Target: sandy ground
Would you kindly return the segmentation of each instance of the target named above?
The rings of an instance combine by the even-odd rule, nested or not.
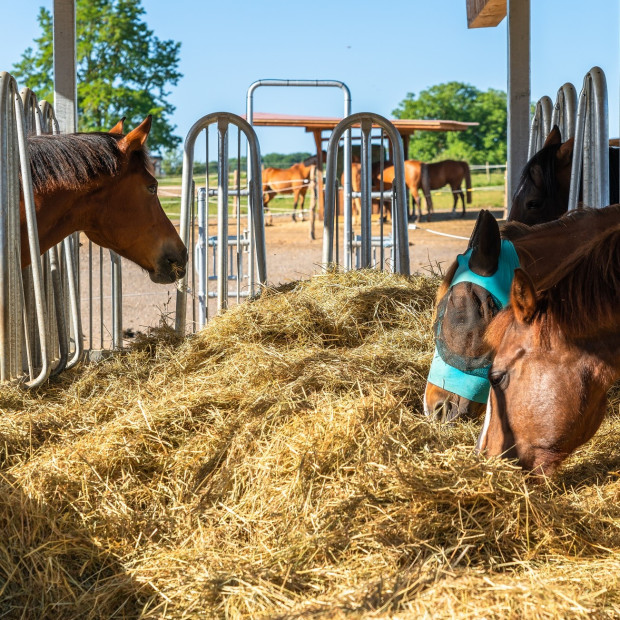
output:
[[[317,222],[315,241],[310,240],[308,222],[292,222],[289,216],[274,217],[274,224],[266,228],[268,282],[275,285],[293,280],[308,278],[319,271],[322,253],[322,224]],[[435,214],[432,222],[421,221],[417,229],[409,229],[411,269],[413,273],[426,273],[444,271],[457,254],[466,250],[467,240],[444,235],[469,238],[478,212],[478,208],[469,210],[464,219],[454,218],[448,213]],[[128,336],[160,324],[163,315],[171,320],[176,306],[176,287],[151,283],[147,274],[129,261],[123,260],[123,326]],[[101,336],[97,326],[99,322],[99,311],[98,250],[96,250],[92,270],[88,261],[87,242],[84,238],[81,259],[82,304],[85,309],[82,318],[87,347],[97,349],[100,345]],[[104,277],[101,291],[104,303],[104,340],[108,340],[112,315],[109,310],[111,294],[108,272],[109,254],[104,250]],[[94,272],[93,293],[93,329],[88,314],[88,275],[90,271]],[[188,321],[192,320],[192,308],[188,305]],[[210,304],[210,313],[215,312],[215,299]],[[492,213],[498,218],[503,217],[500,209]]]

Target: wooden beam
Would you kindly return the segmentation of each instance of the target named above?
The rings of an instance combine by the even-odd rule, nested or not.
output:
[[[467,0],[467,12],[468,28],[474,28],[495,27],[506,17],[507,11],[507,0]]]

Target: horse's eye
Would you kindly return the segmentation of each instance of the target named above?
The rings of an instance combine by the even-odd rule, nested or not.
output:
[[[157,183],[151,185],[147,188],[149,192],[149,193],[154,194],[158,193],[157,192],[158,187]]]
[[[534,210],[539,208],[540,206],[539,202],[535,200],[531,200],[526,203],[526,208],[530,210]]]
[[[493,387],[499,387],[506,382],[508,373],[504,371],[491,371],[489,374],[489,381]]]

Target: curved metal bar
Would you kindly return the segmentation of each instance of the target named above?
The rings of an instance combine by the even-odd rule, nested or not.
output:
[[[551,124],[559,127],[561,135],[562,141],[566,141],[575,136],[575,129],[577,106],[577,93],[573,83],[567,82],[559,89],[557,93],[553,111]]]
[[[545,95],[539,99],[536,105],[535,112],[531,123],[528,150],[528,160],[543,147],[545,141],[551,129],[551,125],[553,104],[550,98]]]
[[[350,116],[352,111],[352,101],[350,88],[343,82],[338,80],[262,79],[254,82],[248,87],[246,103],[246,118],[249,124],[253,125],[254,104],[253,100],[254,92],[260,87],[330,87],[342,89],[344,100],[344,118]],[[352,230],[351,212],[352,198],[351,175],[351,134],[348,129],[344,139],[344,183],[343,188],[345,209],[344,225],[346,250],[345,255],[345,266],[350,269],[350,265]],[[314,239],[314,222],[312,221],[311,235]],[[248,169],[251,164],[248,154]]]
[[[338,144],[344,132],[357,124],[365,127],[369,123],[383,128],[392,145],[393,152],[395,177],[393,184],[394,201],[392,213],[393,221],[393,233],[395,241],[395,259],[394,270],[409,276],[410,268],[407,223],[407,210],[405,186],[404,161],[404,152],[401,136],[390,121],[380,115],[371,113],[356,113],[342,120],[333,131],[328,144],[327,157],[324,221],[323,250],[323,268],[328,269],[333,263],[335,204],[336,163]],[[362,247],[362,257],[365,253],[366,248]],[[362,189],[366,189],[363,184]]]
[[[262,179],[260,149],[256,133],[249,123],[240,116],[227,112],[215,112],[207,115],[198,120],[190,129],[186,137],[184,145],[181,200],[180,237],[189,249],[190,236],[189,232],[192,201],[192,192],[194,149],[197,136],[212,124],[217,123],[220,128],[232,124],[245,134],[248,144],[248,158],[250,165],[248,182],[253,246],[253,252],[250,256],[250,261],[256,260],[259,284],[264,285],[267,280],[266,251],[262,195]],[[178,333],[185,333],[187,293],[187,273],[177,284],[175,328]],[[220,243],[220,251],[227,249],[227,234],[226,239]],[[227,205],[228,200],[226,187],[226,196],[221,192],[223,205]],[[254,281],[249,282],[250,290],[253,291]],[[221,198],[218,193],[218,203]]]
[[[568,210],[573,210],[577,208],[581,178],[583,172],[582,199],[584,204],[593,207],[599,207],[607,205],[609,201],[609,171],[607,86],[603,70],[599,67],[594,67],[585,75],[582,89],[579,96],[576,122]]]

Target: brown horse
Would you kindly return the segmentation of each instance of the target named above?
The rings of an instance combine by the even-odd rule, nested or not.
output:
[[[513,198],[508,220],[534,224],[550,221],[559,217],[567,211],[568,207],[574,143],[573,137],[562,144],[559,127],[554,126],[547,138],[542,149],[531,158],[523,169],[520,180]],[[617,148],[609,147],[609,171],[610,187],[609,204],[615,204],[620,200],[619,191],[619,152]]]
[[[579,210],[570,213],[558,220],[531,227],[515,222],[505,224],[500,234],[498,223],[488,211],[481,211],[470,240],[467,253],[459,257],[448,270],[437,294],[436,320],[434,330],[438,345],[433,363],[425,391],[424,406],[426,414],[448,422],[458,416],[477,417],[484,411],[489,384],[486,378],[492,359],[492,351],[484,339],[484,331],[508,299],[514,261],[505,250],[505,241],[512,242],[519,266],[527,271],[537,287],[555,270],[559,259],[598,231],[602,230],[619,215],[610,208],[598,210]],[[454,275],[465,267],[474,275],[453,285]],[[500,300],[498,292],[490,292],[499,285],[505,292],[505,300]]]
[[[157,183],[145,145],[151,126],[150,115],[140,125],[125,136],[122,135],[122,121],[117,124],[110,133],[86,133],[36,136],[28,139],[40,250],[44,252],[75,231],[83,231],[94,242],[134,262],[147,271],[152,281],[159,283],[170,283],[184,275],[187,261],[187,251],[174,227],[164,212],[157,196]],[[23,201],[21,205],[21,267],[30,265],[30,254]]]
[[[294,210],[292,216],[293,221],[296,221],[296,212],[299,204],[301,215],[301,220],[304,221],[303,208],[306,193],[308,189],[310,177],[315,165],[300,162],[292,165],[290,168],[283,169],[279,168],[267,168],[262,172],[263,188],[263,204],[265,209],[268,210],[268,205],[275,195],[280,193],[294,195]]]
[[[517,269],[511,291],[511,305],[493,320],[486,336],[496,356],[489,375],[492,386],[487,415],[476,447],[489,455],[516,458],[521,466],[537,473],[552,474],[569,454],[592,437],[602,422],[606,409],[606,394],[613,383],[620,378],[620,314],[618,307],[620,288],[620,204],[597,210],[588,221],[580,217],[580,242],[567,245],[568,256],[562,261],[559,253],[555,269],[536,285],[525,271]],[[548,232],[559,233],[555,227]]]
[[[468,205],[472,202],[471,179],[469,164],[465,161],[451,160],[445,160],[437,162],[425,164],[426,170],[421,172],[420,183],[427,202],[427,217],[430,221],[430,215],[433,210],[431,195],[431,190],[435,190],[440,189],[446,185],[450,185],[453,196],[453,204],[452,213],[455,214],[459,196],[461,198],[462,206],[462,212],[461,217],[465,216],[465,197],[461,187],[463,180],[465,181]],[[421,204],[418,203],[420,218],[421,220]]]
[[[404,164],[405,182],[413,201],[412,209],[410,210],[407,204],[408,220],[415,220],[415,207],[417,204],[421,216],[421,200],[418,189],[422,186],[421,180],[423,163],[417,160],[405,160]],[[383,174],[384,188],[387,190],[391,189],[395,175],[394,165],[389,165],[385,167]],[[376,190],[379,186],[379,174],[378,170],[373,180]],[[430,218],[430,212],[426,211],[429,218]]]

